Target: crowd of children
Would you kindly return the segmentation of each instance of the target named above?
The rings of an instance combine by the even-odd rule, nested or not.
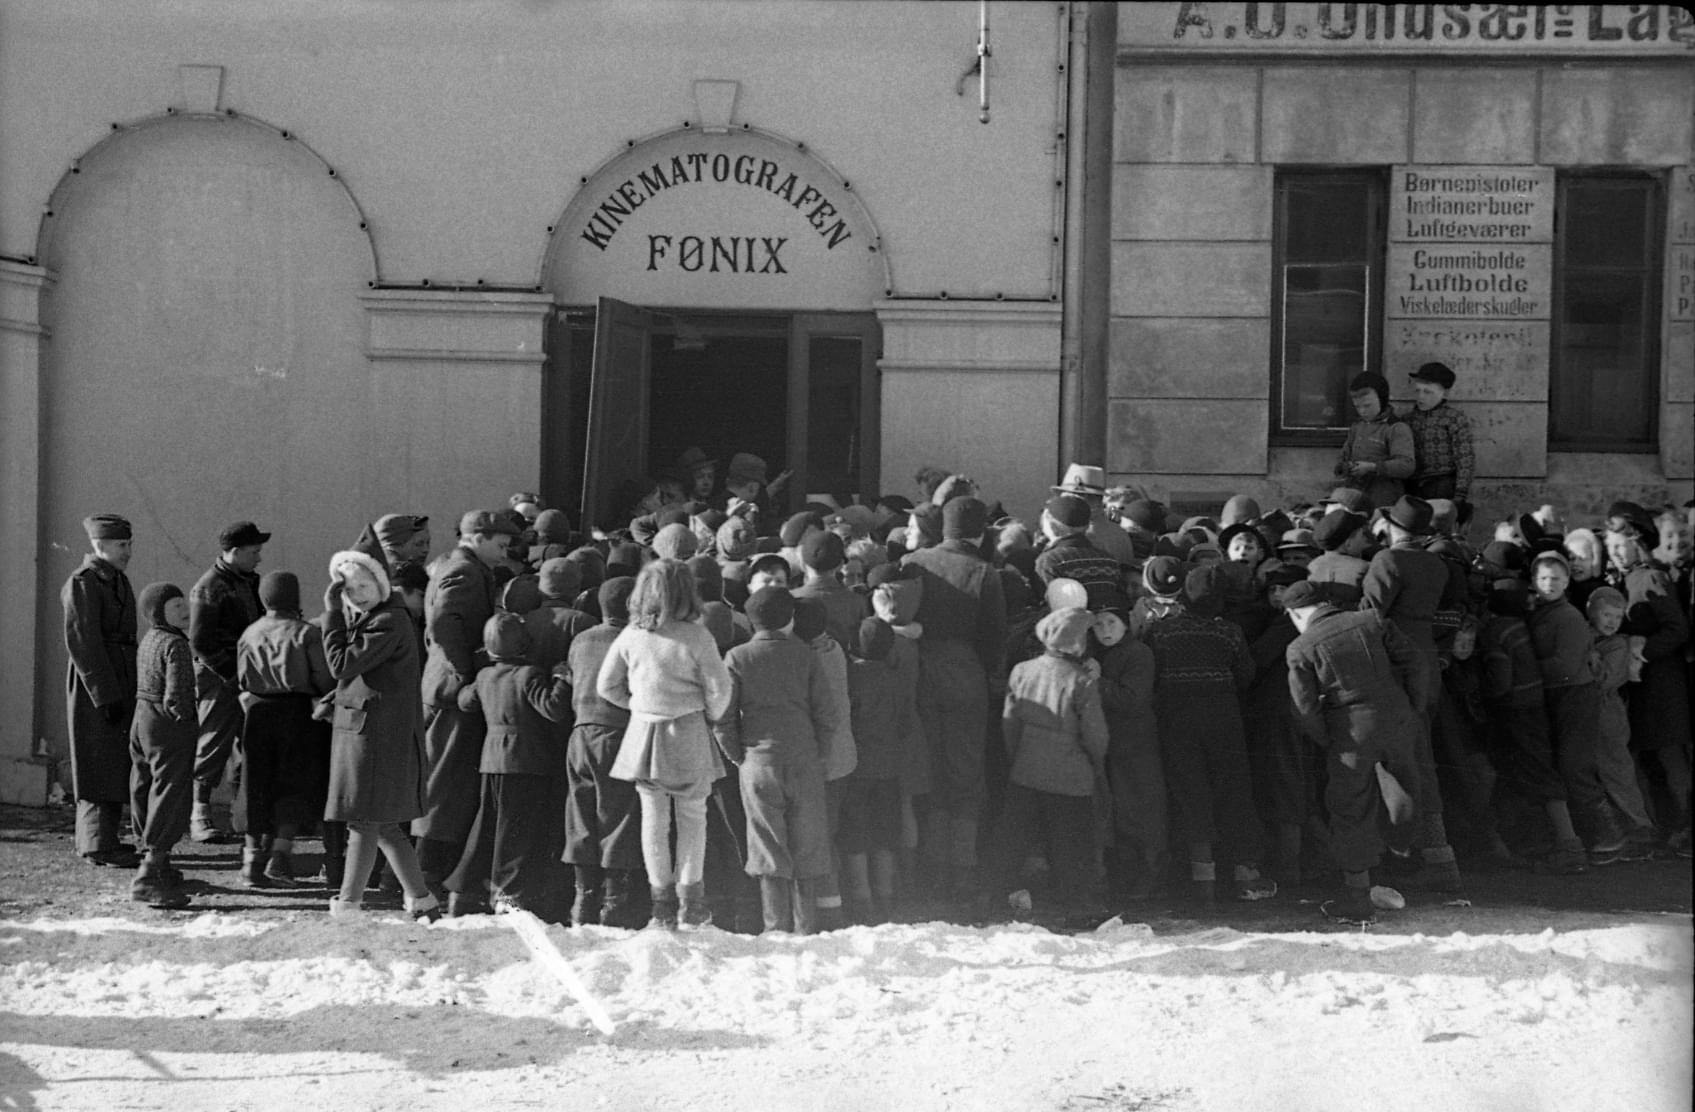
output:
[[[1100,468],[1073,467],[1033,523],[1000,515],[964,476],[926,468],[917,497],[771,514],[760,461],[738,455],[727,471],[739,484],[715,502],[705,454],[624,528],[578,536],[534,495],[463,516],[453,551],[429,563],[427,522],[390,514],[334,559],[322,617],[305,620],[294,574],[249,575],[259,617],[240,633],[234,667],[243,715],[234,824],[248,845],[242,877],[252,885],[298,885],[294,838],[320,829],[333,915],[352,916],[386,879],[417,917],[519,908],[569,922],[808,932],[922,913],[1095,916],[1156,894],[1257,900],[1334,875],[1354,886],[1350,914],[1365,915],[1365,869],[1377,906],[1394,906],[1395,888],[1457,891],[1476,869],[1531,868],[1558,875],[1690,848],[1691,512],[1622,502],[1573,529],[1549,505],[1499,523],[1483,543],[1468,542],[1464,498],[1416,495],[1415,430],[1385,424],[1386,386],[1364,380],[1337,488],[1322,500],[1264,511],[1247,496],[1181,522],[1131,488],[1107,489]],[[192,886],[169,854],[188,831],[197,726],[190,604],[177,586],[153,583],[140,592],[128,801],[140,852],[133,896],[161,908],[187,906]],[[101,575],[127,561],[128,523],[107,514],[88,520]],[[108,846],[84,854],[102,865],[126,860]]]

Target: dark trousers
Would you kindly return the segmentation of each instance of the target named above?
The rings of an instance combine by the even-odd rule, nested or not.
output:
[[[610,776],[625,731],[620,727],[581,723],[572,729],[567,750],[567,787],[564,860],[568,864],[632,870],[644,869],[640,839],[640,803],[633,783]]]
[[[142,700],[137,706],[131,730],[131,819],[138,843],[146,850],[168,852],[188,831],[194,796],[194,774],[197,748],[196,723],[175,721],[166,716],[157,705]]]
[[[559,863],[564,839],[563,783],[560,778],[533,774],[482,774],[481,803],[457,868],[445,882],[451,892],[480,894],[485,884],[494,895],[512,897],[533,907],[536,899],[560,883]]]
[[[243,771],[232,805],[232,825],[236,831],[255,836],[274,834],[278,824],[301,826],[323,813],[327,786],[330,733],[328,724],[313,720],[314,699],[305,693],[257,696],[246,711],[240,745]]]
[[[918,699],[919,714],[932,757],[931,807],[957,819],[974,820],[979,816],[986,798],[985,755],[985,722],[989,703],[987,677],[970,644],[948,640],[933,646],[923,642]]]
[[[1254,806],[1246,744],[1234,687],[1193,684],[1180,693],[1161,694],[1158,727],[1176,837],[1186,845],[1223,841],[1236,863],[1258,864],[1263,854],[1264,830]]]
[[[1496,704],[1491,707],[1488,752],[1501,783],[1517,794],[1535,803],[1567,800],[1566,784],[1554,765],[1548,717],[1545,706],[1538,703],[1528,706]]]
[[[1093,875],[1095,806],[1091,796],[1072,796],[1042,791],[1010,782],[991,840],[988,858],[988,890],[997,896],[1011,890],[1031,848],[1040,848],[1049,861],[1055,902],[1076,906],[1086,901]]]
[[[1555,763],[1566,786],[1567,795],[1574,812],[1588,814],[1604,806],[1606,798],[1599,765],[1600,705],[1598,685],[1592,683],[1544,689],[1552,735]]]
[[[213,681],[208,691],[197,702],[199,733],[193,771],[197,799],[207,801],[224,776],[242,729],[243,715],[236,688],[218,678]],[[238,760],[234,773],[239,791],[240,764]]]
[[[425,758],[424,763],[426,812],[411,825],[414,835],[462,850],[478,811],[480,794],[479,771],[483,743],[486,735],[486,723],[482,714],[461,711],[457,706],[426,706],[424,710]]]

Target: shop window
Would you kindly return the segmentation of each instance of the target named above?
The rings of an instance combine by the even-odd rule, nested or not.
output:
[[[1549,445],[1554,451],[1654,451],[1657,445],[1662,217],[1660,181],[1646,174],[1571,174],[1559,178],[1555,254]]]
[[[1363,369],[1380,366],[1386,182],[1380,171],[1327,171],[1281,170],[1275,180],[1274,276],[1272,328],[1272,435],[1283,443],[1337,441],[1351,418],[1346,384]]]

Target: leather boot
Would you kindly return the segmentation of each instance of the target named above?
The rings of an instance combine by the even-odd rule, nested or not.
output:
[[[678,924],[679,901],[675,892],[671,889],[650,886],[652,910],[647,926],[674,930]]]
[[[818,933],[818,910],[816,904],[816,882],[812,880],[798,880],[791,883],[792,892],[794,931],[800,935],[813,935]]]
[[[678,893],[679,901],[677,916],[678,926],[684,929],[693,929],[709,925],[713,918],[703,882],[689,885],[680,885]]]
[[[252,888],[266,888],[272,886],[272,882],[266,875],[267,856],[263,848],[249,846],[243,848],[242,856],[241,879],[246,886]]]
[[[794,882],[787,877],[759,877],[764,927],[765,932],[791,932],[795,929],[794,912]]]
[[[639,887],[636,875],[632,870],[610,869],[606,871],[599,922],[603,925],[625,929],[638,929],[645,922],[637,897]]]
[[[570,914],[572,926],[580,926],[600,923],[604,904],[604,889],[608,882],[607,871],[598,866],[576,865],[575,870],[575,896]]]

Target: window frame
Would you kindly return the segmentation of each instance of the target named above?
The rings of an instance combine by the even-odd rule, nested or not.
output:
[[[1323,166],[1281,165],[1274,168],[1270,324],[1269,442],[1271,447],[1339,447],[1345,439],[1351,419],[1333,428],[1285,427],[1282,422],[1284,408],[1285,290],[1287,215],[1286,183],[1292,180],[1323,184],[1359,184],[1367,187],[1368,231],[1367,275],[1364,314],[1365,353],[1361,369],[1382,373],[1384,336],[1386,329],[1384,295],[1388,240],[1389,166]]]
[[[1560,168],[1556,176],[1556,201],[1552,259],[1548,381],[1547,452],[1552,453],[1601,453],[1651,455],[1660,452],[1660,410],[1664,356],[1663,341],[1667,203],[1666,174],[1658,171],[1617,167]],[[1569,190],[1574,183],[1599,181],[1627,183],[1644,187],[1648,193],[1645,244],[1649,254],[1640,269],[1644,276],[1646,295],[1643,310],[1643,356],[1646,387],[1644,398],[1647,441],[1623,441],[1595,438],[1561,437],[1558,432],[1562,406],[1558,387],[1565,344],[1567,282],[1566,239],[1565,233]],[[1587,273],[1623,272],[1624,268],[1584,267]]]

